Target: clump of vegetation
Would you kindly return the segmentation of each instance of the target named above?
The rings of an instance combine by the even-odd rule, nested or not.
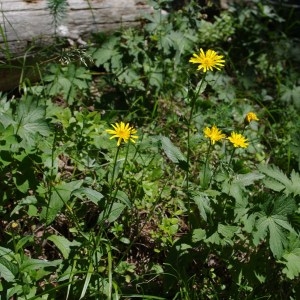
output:
[[[289,30],[294,25],[292,15],[286,16],[270,4],[259,1],[236,4],[222,12],[216,7],[199,6],[194,0],[177,10],[171,9],[172,1],[155,2],[155,11],[143,19],[139,27],[120,30],[108,36],[97,35],[93,44],[82,49],[64,49],[54,54],[61,59],[40,67],[41,80],[34,84],[22,77],[18,94],[2,93],[0,101],[0,214],[1,218],[0,277],[0,295],[5,299],[132,299],[254,299],[258,298],[299,299],[300,251],[300,180],[299,65],[299,40]],[[169,14],[162,14],[160,7],[168,10]]]

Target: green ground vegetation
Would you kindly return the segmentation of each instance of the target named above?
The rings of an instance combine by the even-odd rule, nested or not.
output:
[[[0,94],[0,299],[49,299],[300,299],[300,103],[299,60],[300,56],[299,25],[299,10],[262,1],[241,1],[224,11],[211,2],[201,5],[195,1],[189,1],[183,6],[175,9],[170,0],[152,2],[154,12],[144,16],[137,28],[123,28],[111,34],[96,33],[86,47],[55,47],[39,51],[48,58],[35,65],[38,81],[22,74],[16,88]],[[225,61],[222,67],[204,72],[188,60],[202,49],[215,51]],[[63,11],[51,6],[54,15],[60,16]],[[248,120],[250,111],[256,118]]]

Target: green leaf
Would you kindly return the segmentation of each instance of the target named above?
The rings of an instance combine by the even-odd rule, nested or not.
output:
[[[255,225],[257,231],[253,235],[253,241],[255,245],[259,244],[260,240],[264,239],[269,233],[269,242],[270,248],[272,252],[275,257],[280,258],[287,243],[286,235],[286,231],[290,232],[294,232],[294,230],[288,221],[288,215],[292,213],[296,208],[295,201],[291,198],[283,196],[278,197],[274,200],[271,195],[270,196],[261,207],[262,211],[255,213],[255,217],[257,218]]]
[[[55,267],[61,264],[62,263],[62,259],[51,261],[37,259],[27,258],[28,259],[24,259],[23,263],[21,264],[20,271],[23,272],[27,272],[38,269],[42,268],[51,267]]]
[[[300,240],[299,235],[293,234],[291,234],[289,238],[289,246],[288,248],[284,253],[280,262],[281,263],[285,264],[285,268],[283,269],[283,273],[286,274],[289,279],[293,279],[298,276],[299,276],[300,272]]]
[[[69,240],[62,236],[54,235],[52,235],[48,237],[47,240],[52,241],[55,245],[60,251],[65,259],[68,259],[71,249],[69,248],[72,246],[79,246],[80,244],[80,243],[75,241],[71,242]]]
[[[294,103],[295,106],[299,108],[300,106],[300,86],[295,86],[295,84],[292,88],[287,86],[281,85],[282,93],[280,99],[285,102],[290,103]]]
[[[47,136],[50,134],[50,130],[46,121],[45,120],[45,109],[37,103],[29,98],[25,98],[27,99],[22,100],[17,107],[16,113],[16,117],[15,134],[22,138],[25,143],[31,146],[33,146],[35,142],[35,137],[38,133],[43,136]]]
[[[233,238],[234,235],[239,232],[239,228],[238,226],[234,226],[228,225],[219,224],[218,227],[218,233],[222,234],[224,237],[229,239]]]
[[[205,243],[209,243],[218,245],[222,245],[222,240],[218,232],[216,232],[214,233],[205,240]]]
[[[293,169],[290,176],[292,185],[292,191],[294,194],[295,195],[300,195],[300,174],[295,172]]]
[[[32,204],[36,205],[37,201],[36,197],[34,196],[28,196],[25,198],[21,199],[13,210],[10,215],[12,216],[14,214],[18,213],[20,209],[24,207],[25,206],[30,206],[28,205]]]
[[[98,219],[97,224],[99,224],[103,222],[104,221],[111,222],[109,223],[113,222],[118,219],[126,206],[122,203],[113,203],[112,208],[111,206],[111,210],[109,213],[108,217],[105,218],[105,221],[104,219],[105,215],[104,214],[105,211],[101,212]]]
[[[205,230],[204,230],[200,228],[196,228],[198,229],[194,229],[192,233],[192,242],[195,243],[196,243],[205,239],[206,239],[206,234]]]
[[[210,205],[210,200],[208,196],[204,193],[200,193],[200,192],[193,196],[193,200],[197,206],[201,216],[206,222],[207,220],[207,214],[211,214],[212,213],[212,209]]]
[[[237,174],[231,182],[230,185],[229,190],[229,194],[235,198],[238,203],[243,203],[245,200],[243,196],[243,190],[245,190],[245,187],[254,184],[255,182],[256,181],[261,179],[264,178],[264,175],[260,173],[256,172],[251,172],[253,173],[241,174]]]
[[[168,137],[162,136],[161,135],[160,141],[161,139],[162,147],[163,149],[168,158],[173,162],[179,164],[180,167],[184,170],[186,170],[187,166],[187,161],[185,157],[182,153],[179,148],[174,145]]]
[[[236,176],[233,181],[235,183],[245,187],[246,186],[248,186],[254,184],[254,182],[261,179],[265,177],[265,176],[258,172],[253,172],[245,174],[240,174],[236,175]]]
[[[239,232],[239,228],[238,226],[234,226],[228,225],[218,224],[218,233],[223,236],[222,241],[223,246],[225,244],[233,245],[234,243],[233,238],[235,234]]]
[[[125,192],[118,190],[116,196],[116,198],[122,202],[129,208],[133,207],[132,206],[132,205],[129,198],[128,199],[128,195]]]
[[[17,274],[18,270],[17,266],[15,265],[10,261],[3,257],[0,257],[0,277],[4,278],[7,282],[13,282],[15,279],[15,275]]]
[[[286,274],[289,279],[293,279],[300,274],[300,248],[299,248],[292,250],[290,253],[284,254],[282,258],[286,260],[286,266],[283,270],[283,273]]]
[[[29,242],[31,243],[34,242],[34,236],[32,235],[28,235],[23,237],[17,242],[15,251],[17,252],[21,249],[23,249],[25,245]]]
[[[62,182],[58,184],[55,186],[53,186],[49,204],[48,207],[43,207],[40,217],[46,221],[46,224],[50,224],[55,218],[58,213],[60,212],[63,207],[69,200],[73,191],[79,189],[82,184],[83,180],[79,180],[77,181],[73,181],[68,183]]]
[[[99,205],[101,200],[104,196],[99,192],[90,188],[82,187],[72,192],[72,194],[82,200],[83,200],[86,198],[88,199],[97,205]]]
[[[300,195],[300,174],[295,172],[294,170],[292,171],[291,176],[291,180],[277,167],[273,165],[274,166],[264,165],[260,165],[259,168],[260,171],[268,176],[264,181],[265,186],[275,191],[280,191],[284,190],[285,193],[288,194]]]
[[[112,59],[112,57],[113,57],[118,54],[118,52],[116,48],[115,48],[119,42],[119,38],[115,37],[111,37],[107,42],[103,44],[101,48],[96,50],[92,55],[92,57],[95,61],[95,64],[98,68],[101,64],[102,65]]]

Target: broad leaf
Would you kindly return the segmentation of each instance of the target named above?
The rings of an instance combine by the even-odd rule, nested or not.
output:
[[[237,174],[233,180],[231,182],[229,190],[229,194],[235,198],[238,203],[241,203],[245,201],[245,200],[243,196],[243,192],[245,189],[245,187],[254,184],[254,182],[263,178],[265,176],[257,172],[251,172],[253,173],[241,174]]]
[[[62,236],[54,235],[52,235],[48,237],[47,240],[52,241],[55,245],[61,252],[64,258],[67,259],[68,259],[70,251],[71,251],[70,247],[73,246],[79,246],[80,244],[80,243],[75,241],[71,242],[69,240]]]
[[[122,203],[113,203],[113,204],[109,212],[108,211],[108,216],[106,216],[104,215],[105,211],[101,212],[98,219],[97,223],[99,224],[103,222],[104,221],[106,221],[110,223],[113,222],[118,219],[125,208],[126,206]]]
[[[17,107],[16,114],[15,134],[21,137],[24,142],[30,146],[33,146],[35,142],[35,137],[38,133],[43,136],[48,136],[50,132],[47,122],[45,120],[45,108],[41,106],[37,103],[28,98],[21,101]]]
[[[300,242],[299,235],[291,234],[289,240],[289,246],[287,250],[284,253],[282,257],[281,263],[285,264],[285,268],[283,269],[283,273],[286,274],[289,279],[293,279],[298,276],[299,276],[300,272]]]
[[[74,191],[72,194],[80,199],[84,200],[85,197],[94,203],[98,205],[99,205],[104,196],[99,192],[90,188],[82,187],[84,188],[80,188]]]
[[[62,262],[62,260],[61,259],[52,261],[43,260],[39,259],[26,258],[22,263],[20,269],[21,272],[28,272],[37,269],[49,267],[55,267],[61,264]]]
[[[264,240],[269,233],[269,240],[270,248],[275,257],[279,258],[282,256],[284,248],[287,243],[286,234],[287,231],[294,232],[294,230],[290,224],[288,220],[288,215],[292,213],[296,208],[295,201],[291,198],[287,198],[283,196],[276,198],[275,202],[270,195],[270,199],[266,199],[266,201],[261,207],[262,211],[255,213],[255,217],[257,218],[255,225],[257,231],[253,235],[253,241],[255,245],[259,245],[260,240]]]
[[[187,166],[187,161],[185,157],[182,153],[179,148],[174,145],[168,137],[162,136],[161,139],[162,147],[165,153],[170,160],[175,163],[179,164],[179,165],[182,169],[186,170]]]
[[[210,205],[210,200],[208,196],[204,193],[200,193],[200,192],[193,196],[193,200],[197,206],[199,210],[201,216],[206,222],[207,220],[207,214],[211,214],[212,213],[212,209]]]
[[[12,262],[8,260],[4,257],[0,257],[0,276],[5,280],[8,282],[13,282],[15,279],[15,275],[17,274],[18,270],[17,266],[12,263]]]
[[[282,190],[287,194],[289,194],[300,195],[300,174],[295,172],[294,169],[291,174],[291,179],[288,178],[278,167],[274,166],[264,165],[259,165],[259,170],[263,173],[268,176],[264,181],[264,184],[269,188],[275,191],[282,191]]]
[[[82,180],[77,180],[79,181],[73,181],[68,183],[62,182],[55,186],[53,186],[49,204],[48,207],[43,207],[43,209],[41,213],[41,218],[45,220],[46,220],[46,224],[50,224],[55,218],[58,213],[60,212],[63,207],[69,200],[72,192],[75,190],[79,189],[82,184]]]

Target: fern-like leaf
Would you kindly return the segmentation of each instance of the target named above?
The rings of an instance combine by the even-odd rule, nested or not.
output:
[[[266,165],[260,165],[259,167],[259,171],[268,176],[264,179],[264,183],[266,187],[272,190],[277,191],[284,191],[287,195],[289,194],[300,195],[300,174],[295,172],[294,169],[291,174],[291,179],[290,179],[277,167],[273,165],[272,166]]]
[[[256,219],[255,225],[256,231],[253,235],[253,241],[255,245],[258,245],[260,241],[264,239],[269,235],[269,242],[270,248],[275,257],[280,258],[282,255],[284,250],[287,243],[286,234],[288,232],[294,233],[295,231],[289,222],[288,215],[292,214],[297,207],[293,198],[283,196],[277,197],[275,200],[271,195],[261,206],[261,211],[254,214]]]
[[[55,27],[55,32],[59,22],[64,18],[68,4],[67,0],[48,0],[47,6],[50,11],[50,15],[51,14],[53,19],[53,23]]]

